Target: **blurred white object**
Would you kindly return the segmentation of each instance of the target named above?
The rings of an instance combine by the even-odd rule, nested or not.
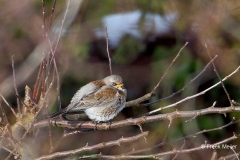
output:
[[[108,30],[109,46],[115,48],[119,43],[119,42],[124,35],[130,35],[138,39],[142,40],[147,37],[144,35],[150,35],[148,34],[142,34],[145,33],[151,33],[151,35],[150,39],[154,40],[155,37],[165,33],[167,33],[172,30],[171,29],[173,23],[178,17],[178,13],[174,12],[163,16],[158,14],[146,13],[144,17],[142,17],[143,13],[142,11],[138,10],[137,11],[126,13],[122,13],[109,15],[104,17],[102,21],[104,27],[107,26]],[[105,35],[105,30],[101,29],[96,29],[95,33],[98,39],[99,38],[105,38],[106,34]],[[143,22],[140,26],[139,24],[143,19]]]

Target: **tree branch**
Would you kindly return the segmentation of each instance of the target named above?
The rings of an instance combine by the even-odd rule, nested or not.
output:
[[[123,143],[127,143],[135,141],[139,139],[148,135],[148,132],[144,132],[134,136],[125,138],[123,137],[117,140],[113,141],[112,141],[101,143],[95,145],[89,146],[87,143],[84,147],[77,149],[68,151],[58,152],[44,156],[42,156],[36,159],[37,160],[51,159],[59,157],[69,156],[83,152],[90,151],[102,148],[113,146],[119,146]]]

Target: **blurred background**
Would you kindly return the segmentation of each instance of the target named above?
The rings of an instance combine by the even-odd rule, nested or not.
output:
[[[56,58],[60,77],[61,97],[62,107],[67,107],[74,93],[83,85],[91,81],[104,78],[110,74],[106,49],[106,41],[105,26],[108,26],[109,49],[112,60],[113,73],[121,76],[128,91],[128,100],[133,100],[151,91],[185,42],[189,42],[160,85],[151,101],[163,98],[179,90],[198,74],[210,60],[205,47],[206,43],[212,56],[219,55],[215,62],[219,74],[223,78],[232,72],[239,66],[240,58],[240,2],[235,0],[228,1],[212,0],[179,1],[171,0],[115,0],[93,1],[89,0],[77,1],[72,0],[65,20],[61,38],[56,51]],[[16,106],[12,77],[11,57],[14,56],[17,85],[20,95],[23,99],[25,84],[32,88],[36,80],[39,66],[42,59],[43,52],[48,46],[43,37],[43,28],[42,1],[35,1],[25,0],[20,3],[16,0],[0,1],[0,92],[9,102],[12,106]],[[147,144],[143,141],[133,145],[137,148],[143,148],[161,143],[166,133],[169,141],[198,131],[222,126],[231,121],[233,117],[240,119],[239,113],[231,113],[226,116],[215,114],[207,115],[199,117],[186,124],[185,119],[177,118],[168,130],[168,122],[164,121],[143,125],[143,130],[150,131]],[[179,94],[172,98],[150,106],[141,108],[133,107],[124,109],[114,120],[121,120],[139,115],[152,110],[175,102],[206,89],[219,81],[211,66],[200,77]],[[131,136],[139,132],[138,127],[131,126],[114,130],[95,132],[87,135],[83,134],[65,139],[57,150],[68,150],[83,146],[87,142],[93,144],[116,139],[122,136]],[[220,85],[200,97],[190,100],[175,107],[161,112],[165,113],[180,110],[194,110],[210,107],[215,100],[217,108],[231,106],[223,89]],[[197,147],[206,142],[213,143],[228,137],[232,136],[233,132],[239,133],[240,128],[238,123],[222,130],[207,133],[189,141],[185,148]],[[65,12],[67,1],[57,1],[53,18],[53,22],[50,32],[51,37],[55,42],[61,29],[62,18]],[[240,103],[240,77],[238,72],[224,83],[232,99]],[[203,159],[211,156],[213,150],[206,150],[185,155],[179,155],[178,159]],[[112,147],[97,151],[107,154],[118,154],[131,150],[132,146],[124,147]],[[183,141],[154,149],[151,153],[156,153],[182,147]],[[57,110],[57,90],[53,89],[49,104],[51,114]],[[53,1],[46,0],[45,5],[46,26],[48,27]],[[232,153],[232,150],[218,150],[219,156]],[[10,122],[14,123],[11,113],[5,105]],[[54,128],[54,133],[60,136],[62,130]],[[79,139],[79,144],[74,145],[70,143],[75,141],[76,137]],[[238,144],[237,140],[229,144]],[[239,152],[239,145],[235,152]],[[47,148],[42,151],[46,152]]]

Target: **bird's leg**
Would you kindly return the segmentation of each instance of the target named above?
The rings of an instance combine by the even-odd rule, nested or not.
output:
[[[107,122],[108,126],[108,130],[110,130],[110,127],[112,123],[113,122],[109,121]]]
[[[97,129],[97,126],[98,122],[96,121],[92,121],[95,123],[94,127],[94,131],[98,130]]]

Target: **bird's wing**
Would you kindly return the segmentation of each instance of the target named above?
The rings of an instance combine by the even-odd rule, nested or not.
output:
[[[104,106],[110,104],[116,104],[118,100],[118,95],[117,97],[118,92],[117,89],[114,88],[109,86],[105,86],[103,87],[97,91],[84,97],[79,104],[80,105],[75,106],[71,111],[78,111],[82,109],[85,109],[93,107],[99,107]]]
[[[94,81],[87,84],[79,89],[75,94],[72,99],[70,104],[65,108],[61,109],[61,110],[50,115],[48,117],[52,118],[63,113],[69,112],[70,111],[81,103],[81,100],[85,97],[90,95],[100,89],[104,84],[102,83],[98,80],[96,81]],[[84,109],[83,107],[82,109]]]

